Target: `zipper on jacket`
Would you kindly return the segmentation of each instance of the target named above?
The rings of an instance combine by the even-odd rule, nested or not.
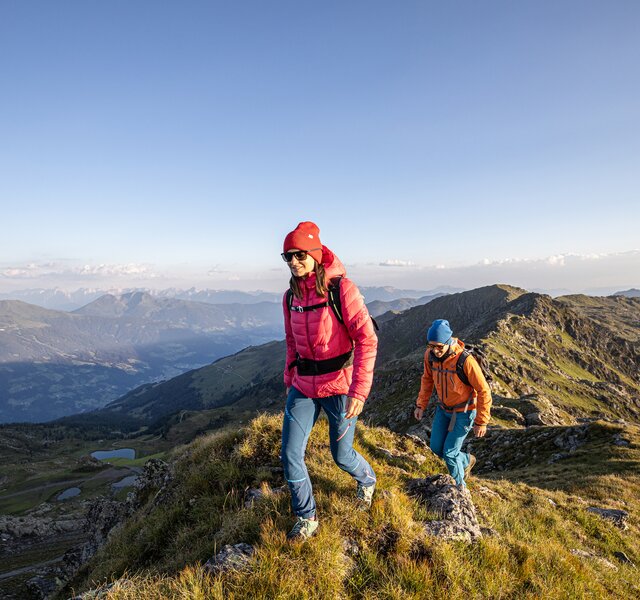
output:
[[[308,318],[312,311],[308,311],[303,313],[305,320],[305,328],[308,346],[312,355],[312,360],[315,360],[315,349],[311,342],[309,331],[309,327]],[[309,298],[310,292],[309,288],[305,284],[304,288],[305,292],[305,306],[309,306]],[[312,385],[315,390],[315,383],[316,375],[312,375]]]

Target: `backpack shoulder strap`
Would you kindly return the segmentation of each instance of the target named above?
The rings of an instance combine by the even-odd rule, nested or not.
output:
[[[469,380],[464,370],[464,365],[471,354],[470,350],[464,349],[458,358],[456,364],[456,374],[465,385],[469,386],[470,384]]]
[[[286,292],[287,304],[289,311],[291,312],[293,304],[293,293],[290,287]]]
[[[342,314],[342,309],[340,293],[340,283],[342,279],[342,276],[332,277],[329,283],[328,290],[328,303],[339,322],[344,324],[344,320]]]

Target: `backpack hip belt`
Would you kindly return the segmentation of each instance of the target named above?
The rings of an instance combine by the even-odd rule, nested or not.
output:
[[[297,374],[301,376],[311,376],[328,374],[345,368],[353,364],[353,348],[347,352],[338,356],[332,358],[321,360],[317,360],[302,358],[297,355],[295,360],[288,365],[288,369],[297,368]]]
[[[437,402],[438,406],[446,413],[452,415],[449,423],[448,430],[449,432],[453,430],[456,422],[457,411],[454,409],[464,407],[464,409],[462,412],[466,413],[468,411],[470,404],[474,402],[473,393],[472,393],[468,400],[458,403],[452,406],[446,406],[438,397]]]

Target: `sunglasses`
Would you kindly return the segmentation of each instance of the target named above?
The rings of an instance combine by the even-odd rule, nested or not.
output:
[[[304,261],[307,257],[310,252],[317,251],[321,248],[317,248],[307,251],[302,250],[293,252],[285,252],[281,253],[283,260],[288,263],[292,261],[294,257],[300,262]]]
[[[444,344],[433,344],[429,343],[428,345],[431,349],[440,351],[444,349],[446,345]]]

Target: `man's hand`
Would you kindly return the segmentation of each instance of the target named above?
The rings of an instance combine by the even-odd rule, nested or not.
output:
[[[347,402],[345,419],[350,419],[357,416],[362,412],[364,405],[364,401],[352,397],[348,397]]]
[[[486,433],[487,427],[486,425],[473,425],[473,430],[475,437],[484,437]]]
[[[416,406],[414,413],[414,416],[419,422],[422,418],[424,413],[424,409],[420,408],[421,407]]]
[[[286,387],[286,394],[288,397],[291,388],[290,386],[288,387]]]

